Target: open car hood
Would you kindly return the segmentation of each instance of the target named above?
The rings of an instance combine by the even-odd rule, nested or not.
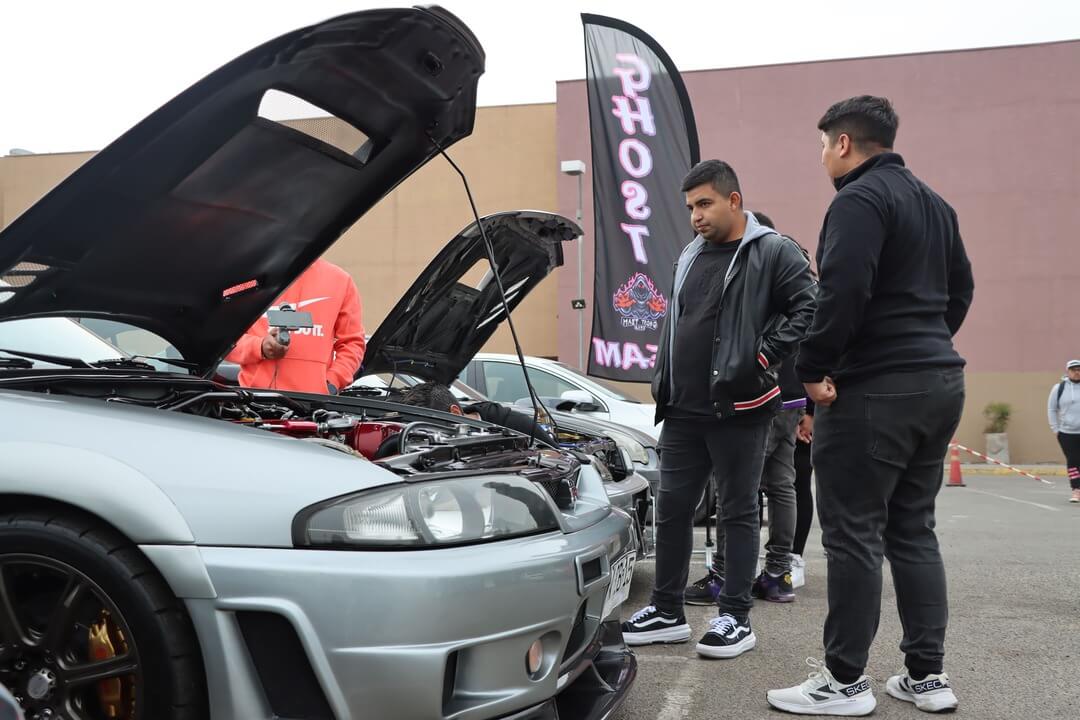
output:
[[[373,373],[397,371],[448,384],[460,373],[506,318],[498,288],[488,265],[479,224],[473,223],[451,240],[422,273],[369,339],[359,376]],[[540,211],[517,211],[490,215],[480,220],[492,245],[510,310],[514,309],[534,287],[563,262],[562,243],[581,235],[580,227],[564,217]],[[463,283],[464,276],[478,263],[488,270],[476,285]]]
[[[0,279],[12,286],[0,294],[0,320],[38,316],[96,317],[120,321],[151,331],[168,341],[203,372],[209,371],[284,289],[383,196],[437,153],[473,132],[476,85],[484,67],[484,53],[475,37],[457,18],[440,8],[377,10],[346,15],[281,36],[237,58],[189,88],[104,149],[0,233]],[[355,147],[341,148],[259,116],[260,102],[269,90],[289,93],[321,108],[348,124]]]

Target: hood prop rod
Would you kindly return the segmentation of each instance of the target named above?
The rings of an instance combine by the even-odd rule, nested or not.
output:
[[[555,421],[536,393],[529,376],[522,351],[511,315],[492,243],[486,232],[477,210],[466,176],[429,131],[427,136],[437,150],[461,178],[473,215],[483,240],[488,261],[498,288],[503,309],[512,337],[515,349],[534,408],[533,419],[530,429],[530,447],[535,447],[536,443],[535,431],[539,416],[540,408],[544,407],[545,413],[554,427]]]

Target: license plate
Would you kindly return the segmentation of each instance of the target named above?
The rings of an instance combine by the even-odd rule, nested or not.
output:
[[[634,554],[630,553],[619,558],[611,567],[610,582],[604,604],[602,617],[606,618],[629,597],[630,589],[636,558]]]

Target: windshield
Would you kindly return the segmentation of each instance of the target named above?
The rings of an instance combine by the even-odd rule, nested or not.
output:
[[[0,348],[18,351],[76,358],[88,363],[124,357],[124,353],[73,321],[66,318],[53,317],[12,320],[0,322]]]
[[[639,400],[626,394],[613,385],[600,379],[587,376],[582,373],[577,369],[561,362],[553,363],[565,371],[574,374],[578,379],[579,383],[587,388],[595,394],[605,395],[610,398],[630,403],[641,404]]]

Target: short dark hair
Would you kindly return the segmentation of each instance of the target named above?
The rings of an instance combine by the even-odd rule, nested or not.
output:
[[[708,182],[718,193],[727,196],[735,192],[741,193],[738,179],[732,167],[726,162],[714,159],[700,162],[692,168],[683,180],[681,191],[685,193]]]
[[[761,212],[757,211],[751,211],[751,213],[755,218],[759,224],[768,227],[775,229],[775,225],[771,218],[765,214]]]
[[[838,102],[831,106],[818,123],[818,129],[827,134],[831,142],[835,143],[840,134],[847,134],[856,148],[863,151],[871,150],[875,147],[886,150],[892,150],[900,120],[888,98],[866,95],[862,95]]]
[[[404,394],[400,402],[407,405],[422,407],[449,413],[454,406],[460,407],[458,401],[446,386],[435,382],[425,382],[409,388]]]

